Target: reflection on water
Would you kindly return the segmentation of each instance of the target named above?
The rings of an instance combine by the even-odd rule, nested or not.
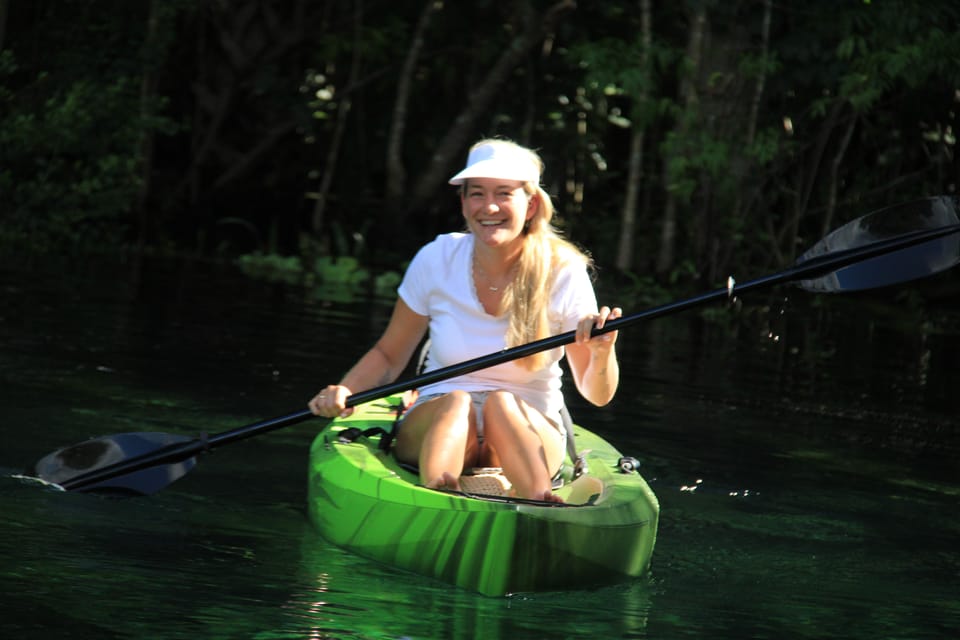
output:
[[[356,557],[325,544],[311,531],[304,536],[301,556],[304,575],[314,579],[313,588],[297,593],[289,606],[300,611],[304,618],[298,622],[315,637],[353,633],[360,637],[479,639],[545,637],[642,637],[649,613],[651,590],[648,580],[592,591],[588,599],[581,593],[518,594],[504,598],[488,598],[447,586],[433,580],[400,572]],[[597,609],[596,602],[606,603]]]
[[[306,451],[321,421],[278,431],[205,455],[191,473],[151,499],[111,500],[53,490],[12,477],[44,454],[92,436],[129,431],[158,431],[189,435],[222,431],[299,409],[320,381],[340,374],[375,337],[390,310],[382,305],[325,305],[288,288],[254,284],[226,268],[195,264],[155,264],[133,279],[114,265],[91,265],[62,274],[60,268],[0,268],[0,417],[0,508],[0,585],[0,631],[17,638],[536,638],[953,637],[960,631],[956,581],[960,570],[956,399],[951,383],[960,337],[955,315],[924,316],[908,305],[895,314],[872,306],[871,298],[817,302],[810,296],[759,302],[734,316],[721,309],[714,323],[683,315],[622,332],[623,391],[610,408],[600,410],[571,401],[574,416],[636,457],[661,502],[662,516],[652,573],[644,579],[599,590],[486,598],[356,557],[322,541],[305,518]]]

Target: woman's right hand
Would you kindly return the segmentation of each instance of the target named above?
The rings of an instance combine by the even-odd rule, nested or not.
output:
[[[324,417],[346,417],[353,413],[353,408],[346,407],[347,398],[352,395],[352,391],[348,388],[342,385],[328,385],[308,402],[308,407],[313,414]]]

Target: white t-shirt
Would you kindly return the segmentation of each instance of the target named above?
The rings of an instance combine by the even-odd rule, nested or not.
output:
[[[413,259],[398,289],[399,296],[415,313],[429,317],[429,334],[431,343],[424,371],[430,371],[507,349],[505,338],[508,328],[508,315],[492,316],[483,309],[472,282],[472,261],[474,237],[466,233],[451,233],[439,236],[420,250]],[[455,390],[474,391],[508,390],[548,416],[555,416],[563,405],[560,360],[564,354],[563,346],[550,350],[549,366],[532,372],[511,361],[420,388],[421,395],[451,392]],[[551,294],[549,315],[551,335],[573,330],[584,315],[597,313],[597,301],[588,272],[582,265],[572,263],[556,274]]]

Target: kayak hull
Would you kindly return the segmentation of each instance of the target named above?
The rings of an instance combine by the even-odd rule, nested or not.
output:
[[[334,420],[312,443],[308,479],[308,509],[311,521],[327,540],[361,555],[494,597],[510,593],[585,588],[639,576],[648,569],[656,537],[659,509],[656,497],[639,474],[618,469],[619,453],[601,438],[576,426],[577,446],[587,453],[590,472],[557,491],[569,504],[564,506],[499,497],[478,497],[423,488],[416,476],[398,465],[392,455],[378,450],[379,436],[361,437],[351,442],[340,442],[341,433],[348,428],[392,430],[400,398],[394,397],[362,405],[348,418]]]

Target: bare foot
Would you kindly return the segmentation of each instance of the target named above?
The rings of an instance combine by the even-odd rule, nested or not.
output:
[[[548,490],[542,494],[538,496],[534,496],[533,499],[538,500],[545,502],[550,502],[554,503],[563,504],[564,502],[563,498],[555,494],[552,491]]]
[[[448,472],[443,472],[440,477],[426,483],[426,488],[445,490],[460,491],[460,485],[457,477]]]

